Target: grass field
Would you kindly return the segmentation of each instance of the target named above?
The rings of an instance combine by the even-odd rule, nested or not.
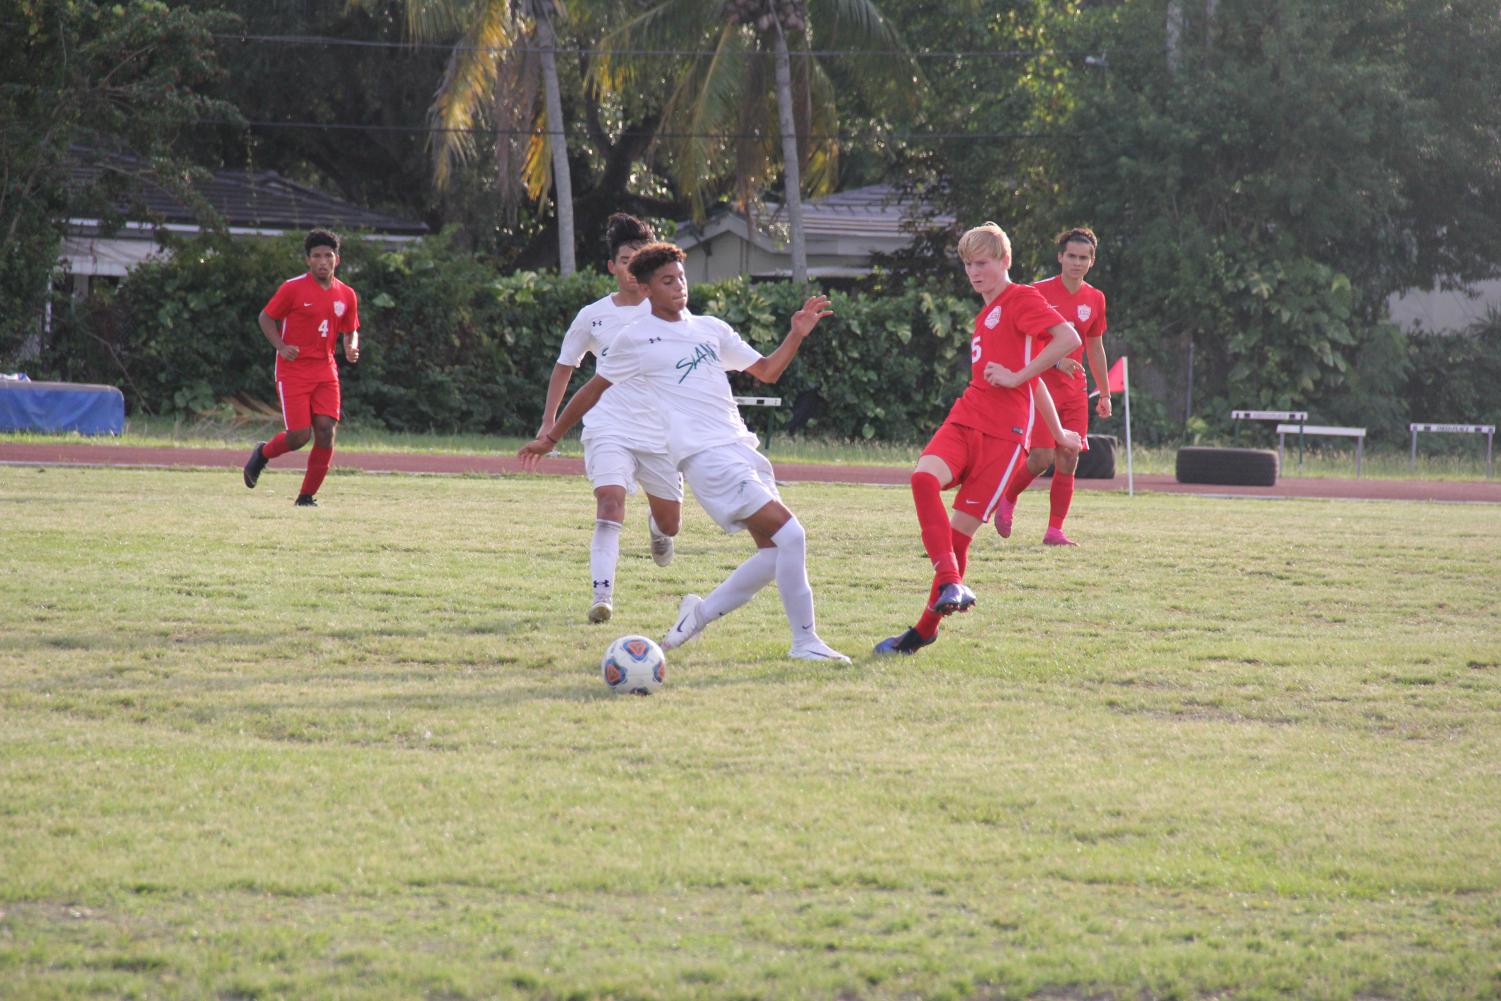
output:
[[[1080,494],[1069,526],[1082,549],[1041,548],[1045,498],[1028,497],[1008,543],[982,529],[969,574],[982,603],[917,657],[875,661],[865,651],[914,619],[927,574],[905,490],[794,484],[784,494],[806,525],[822,635],[857,659],[845,668],[789,661],[780,604],[767,592],[671,657],[668,688],[650,700],[612,696],[597,678],[599,653],[620,632],[662,634],[682,592],[709,588],[748,552],[690,506],[676,562],[664,571],[649,561],[641,506],[631,507],[614,623],[584,626],[592,502],[581,480],[332,475],[314,512],[290,507],[297,477],[272,471],[252,494],[236,473],[0,468],[0,998],[311,998],[1494,998],[1501,994],[1501,636],[1497,616],[1501,513],[1496,507]]]

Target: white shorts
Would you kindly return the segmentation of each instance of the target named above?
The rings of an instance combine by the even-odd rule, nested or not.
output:
[[[732,533],[744,529],[744,520],[769,503],[780,500],[771,463],[750,445],[739,442],[709,447],[688,457],[681,466],[685,478],[701,506],[725,532]]]
[[[597,438],[584,443],[585,453],[585,471],[593,487],[618,486],[625,488],[628,495],[634,495],[637,480],[649,495],[679,502],[683,499],[682,477],[666,454],[634,448],[628,443],[617,438]]]

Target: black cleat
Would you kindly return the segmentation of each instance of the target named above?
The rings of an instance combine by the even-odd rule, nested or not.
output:
[[[942,616],[967,611],[976,604],[976,597],[971,589],[962,583],[951,583],[943,585],[930,610]]]
[[[936,641],[937,635],[925,639],[918,634],[915,628],[908,628],[902,635],[888,638],[877,644],[874,648],[874,653],[880,655],[911,655],[921,648],[931,644]]]
[[[243,470],[243,476],[246,487],[253,489],[257,484],[259,476],[269,461],[263,454],[262,448],[267,442],[259,442],[253,451]]]
[[[300,494],[294,503],[294,506],[305,507],[317,507],[318,505],[313,495],[307,494]]]

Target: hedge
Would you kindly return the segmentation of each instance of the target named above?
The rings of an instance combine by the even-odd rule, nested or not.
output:
[[[348,240],[339,274],[361,293],[362,361],[342,368],[346,417],[392,429],[520,435],[534,432],[561,338],[576,310],[614,288],[603,274],[506,273],[440,236],[394,247],[363,239]],[[300,238],[272,240],[204,238],[175,245],[170,259],[140,265],[115,289],[78,304],[64,298],[53,306],[58,321],[41,364],[27,363],[31,376],[118,385],[133,412],[186,415],[216,410],[231,396],[273,401],[274,359],[254,320],[279,283],[303,270]],[[822,322],[774,390],[737,375],[736,390],[787,399],[793,428],[832,438],[920,442],[938,425],[968,376],[968,336],[977,301],[911,288],[876,295],[831,291],[833,316]],[[1356,417],[1392,441],[1404,440],[1406,420],[1496,421],[1493,387],[1501,373],[1501,318],[1493,316],[1466,332],[1406,336],[1392,327],[1355,369],[1372,377],[1321,406],[1346,422]],[[722,317],[764,352],[778,345],[803,295],[788,284],[735,281],[693,287],[690,308]],[[1179,426],[1166,409],[1141,392],[1134,401],[1138,440],[1171,439]]]

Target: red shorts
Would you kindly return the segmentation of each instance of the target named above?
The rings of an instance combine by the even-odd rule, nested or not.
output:
[[[931,455],[944,461],[954,475],[954,482],[960,485],[952,505],[954,510],[988,521],[1013,477],[1024,467],[1027,450],[1022,443],[989,435],[972,428],[945,422],[938,430],[923,451],[922,455]]]
[[[1083,450],[1088,450],[1087,437],[1088,432],[1089,402],[1087,395],[1083,392],[1053,393],[1052,397],[1062,425],[1064,429],[1076,431],[1084,441]],[[1056,441],[1043,420],[1039,409],[1032,431],[1031,444],[1032,449],[1051,449],[1056,447]]]
[[[314,414],[331,417],[336,421],[341,418],[341,404],[340,385],[338,381],[302,382],[278,381],[277,388],[281,403],[285,426],[288,431],[311,428]]]

